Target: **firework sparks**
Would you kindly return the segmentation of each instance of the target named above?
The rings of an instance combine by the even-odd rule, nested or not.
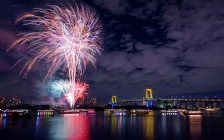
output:
[[[65,95],[66,98],[71,107],[73,107],[77,101],[78,99],[83,98],[86,94],[87,96],[87,92],[86,92],[89,87],[89,85],[85,83],[81,82],[79,81],[81,80],[77,80],[76,83],[72,83],[66,80],[60,80],[52,82],[51,86],[53,90],[53,92],[60,92]]]
[[[67,90],[69,86],[68,81],[62,80],[54,80],[56,81],[49,82],[50,88],[52,93],[56,94],[56,96],[57,94],[59,98],[60,97],[62,93],[63,94],[65,95],[67,92]]]
[[[27,77],[27,75],[30,70],[37,61],[42,60],[49,65],[48,71],[45,78],[52,77],[55,71],[59,70],[66,71],[69,79],[69,84],[76,84],[76,78],[83,74],[85,70],[88,63],[95,65],[96,59],[96,55],[100,54],[102,42],[102,26],[96,13],[88,7],[75,5],[74,8],[68,3],[67,6],[61,7],[54,5],[49,5],[47,9],[38,8],[34,9],[31,13],[27,13],[17,19],[16,22],[21,22],[25,25],[33,28],[34,30],[26,32],[19,34],[19,38],[10,46],[8,50],[9,50],[15,47],[19,47],[24,46],[24,44],[28,45],[28,52],[32,57],[25,64],[20,74],[24,74],[24,77]],[[71,88],[71,94],[75,93],[77,85]],[[76,98],[73,98],[71,104],[75,105]],[[75,97],[74,94],[70,97]]]
[[[72,96],[71,97],[70,99],[69,97],[69,102],[71,106],[74,106],[78,99],[83,98],[85,97],[83,96],[88,94],[87,93],[86,91],[89,87],[89,85],[85,83],[81,82],[78,80],[74,83],[70,83],[68,95]]]
[[[37,61],[42,60],[49,64],[49,68],[45,78],[50,77],[54,74],[55,70],[63,68],[63,70],[67,69],[68,74],[71,81],[75,81],[76,76],[84,73],[87,63],[91,63],[94,65],[96,60],[95,56],[100,53],[102,41],[102,27],[97,16],[94,11],[87,7],[81,6],[76,5],[73,9],[71,5],[61,8],[55,5],[50,5],[48,9],[44,9],[38,8],[34,9],[32,13],[26,14],[16,20],[17,23],[22,21],[24,25],[30,26],[34,28],[39,31],[33,31],[27,32],[20,34],[18,39],[8,48],[10,49],[16,46],[20,47],[24,44],[28,44],[29,52],[32,56],[32,57],[25,65],[21,72],[26,77],[29,71],[32,67]]]

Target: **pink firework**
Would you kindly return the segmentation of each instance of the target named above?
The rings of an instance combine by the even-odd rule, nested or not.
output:
[[[25,14],[16,20],[16,22],[21,22],[25,25],[30,26],[36,30],[19,34],[19,38],[8,48],[10,49],[16,46],[20,47],[24,44],[28,45],[28,50],[32,57],[31,59],[27,61],[21,73],[25,72],[24,73],[25,78],[29,71],[37,61],[44,60],[49,66],[48,72],[45,78],[50,77],[54,74],[55,70],[62,69],[66,69],[68,73],[70,81],[75,81],[76,76],[83,74],[88,63],[92,63],[94,65],[96,60],[95,55],[100,54],[102,41],[102,26],[96,13],[88,7],[84,6],[79,6],[75,5],[75,8],[68,4],[69,5],[62,8],[55,5],[50,5],[48,9],[36,8],[30,13]]]
[[[24,73],[24,77],[26,77],[28,73],[35,63],[36,62],[41,60],[48,64],[49,68],[45,78],[50,77],[54,74],[56,70],[66,70],[69,79],[69,83],[73,84],[75,86],[70,89],[71,93],[71,106],[75,104],[76,99],[76,95],[73,94],[76,92],[76,78],[83,74],[85,70],[88,63],[95,65],[96,59],[95,55],[100,54],[102,42],[102,26],[100,22],[98,17],[94,11],[88,7],[75,5],[73,8],[71,4],[67,4],[67,6],[61,7],[54,5],[49,5],[48,9],[36,8],[30,13],[25,14],[17,19],[16,22],[22,22],[24,25],[32,27],[35,30],[19,34],[19,38],[9,47],[9,50],[15,47],[20,47],[24,46],[24,44],[28,45],[28,52],[32,57],[25,64],[20,74]]]
[[[56,93],[58,92],[64,94],[64,95],[66,98],[71,107],[73,107],[77,101],[78,99],[83,98],[84,98],[85,95],[87,95],[87,90],[89,87],[89,85],[83,82],[80,82],[80,80],[78,80],[74,83],[70,82],[67,80],[60,80],[62,79],[51,82],[51,84],[52,92]]]
[[[89,85],[85,83],[81,82],[78,80],[77,79],[76,83],[70,83],[68,91],[66,95],[67,99],[69,102],[70,106],[74,107],[72,106],[74,106],[78,99],[83,98],[85,98],[83,97],[89,93],[86,92],[89,87]]]

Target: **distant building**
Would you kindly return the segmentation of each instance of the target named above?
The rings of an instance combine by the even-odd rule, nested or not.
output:
[[[13,106],[18,105],[22,104],[21,103],[21,97],[17,96],[15,97],[13,97],[12,100],[12,104]]]
[[[98,100],[98,104],[97,102],[98,106],[103,107],[104,105],[104,100],[101,96]]]
[[[0,97],[0,105],[4,105],[5,103],[5,98],[1,96]]]
[[[6,107],[14,106],[19,105],[20,105],[22,104],[22,100],[20,96],[14,96],[16,97],[11,97],[5,98],[4,103],[2,104],[6,105]],[[0,104],[2,101],[1,100],[3,99],[0,99]]]
[[[80,105],[88,107],[103,107],[104,105],[104,99],[102,97],[98,98],[94,97],[88,97],[90,98],[85,98],[80,104]]]

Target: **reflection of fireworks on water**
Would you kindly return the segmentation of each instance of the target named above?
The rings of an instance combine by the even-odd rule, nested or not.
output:
[[[99,20],[94,11],[87,7],[83,6],[75,6],[75,8],[68,4],[68,5],[61,8],[55,5],[50,5],[48,9],[35,8],[31,13],[25,14],[19,18],[18,18],[16,22],[21,22],[22,20],[23,25],[34,27],[37,31],[26,32],[19,35],[19,38],[8,48],[10,49],[16,46],[21,46],[24,44],[28,44],[28,51],[33,57],[25,63],[25,65],[20,74],[24,73],[25,78],[29,71],[37,61],[44,60],[49,66],[49,68],[45,78],[50,77],[54,74],[55,71],[59,69],[67,71],[70,84],[74,83],[74,87],[71,90],[71,94],[75,93],[76,89],[75,90],[76,76],[82,75],[85,70],[87,63],[91,63],[94,65],[96,60],[95,56],[100,53],[102,41],[102,26],[99,21]],[[70,102],[74,105],[76,100],[75,98]],[[73,94],[71,97],[75,97]]]
[[[74,106],[77,100],[84,97],[84,95],[87,95],[87,88],[90,86],[87,84],[82,82],[81,83],[78,79],[76,83],[72,83],[66,80],[57,80],[59,81],[54,81],[51,83],[51,87],[53,92],[60,93],[64,94],[68,102],[71,106]]]

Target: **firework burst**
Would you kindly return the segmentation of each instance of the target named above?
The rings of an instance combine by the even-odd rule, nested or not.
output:
[[[60,98],[61,94],[64,94],[64,96],[67,92],[67,90],[69,86],[68,81],[64,80],[56,80],[49,82],[50,88],[48,88],[52,90],[50,91],[55,94],[59,95]]]
[[[86,6],[81,6],[75,5],[73,8],[71,4],[67,4],[66,6],[61,7],[54,5],[48,5],[47,9],[38,8],[34,9],[31,13],[27,13],[17,19],[16,23],[20,22],[27,26],[32,27],[33,31],[26,32],[19,34],[19,38],[7,49],[9,50],[15,47],[19,48],[23,46],[28,45],[28,53],[32,56],[25,64],[23,68],[20,73],[27,77],[27,75],[30,70],[36,62],[41,60],[48,64],[48,71],[44,79],[51,77],[58,70],[66,71],[69,79],[69,84],[73,84],[73,88],[69,88],[72,96],[71,106],[75,104],[76,98],[73,98],[76,91],[76,78],[83,74],[85,70],[88,63],[95,65],[96,59],[96,55],[100,54],[102,42],[102,26],[97,15],[93,10]]]
[[[78,80],[74,83],[69,83],[70,87],[69,85],[68,94],[69,96],[67,97],[71,106],[74,106],[78,99],[83,98],[85,97],[83,96],[89,94],[86,92],[89,87],[89,85],[85,83],[81,82]]]
[[[77,80],[76,83],[72,83],[66,80],[56,80],[58,81],[53,81],[51,85],[53,92],[59,92],[65,95],[66,98],[71,107],[73,107],[77,101],[79,99],[85,97],[83,96],[88,94],[87,91],[88,87],[89,89],[89,85],[85,83],[81,82],[79,81],[81,80]]]
[[[29,71],[32,67],[37,61],[42,60],[49,64],[49,68],[45,78],[50,77],[54,74],[55,71],[62,68],[67,70],[69,77],[70,81],[75,81],[75,77],[78,75],[82,75],[85,70],[87,63],[91,63],[94,65],[96,60],[95,56],[100,53],[102,41],[102,26],[99,21],[99,19],[93,10],[85,6],[79,6],[75,5],[75,9],[70,5],[61,8],[55,5],[49,5],[47,9],[36,8],[30,13],[25,14],[16,20],[16,22],[21,22],[25,25],[30,26],[36,30],[19,34],[19,38],[10,46],[8,50],[16,46],[19,47],[24,45],[22,44],[28,44],[28,50],[32,57],[31,59],[27,61],[21,73],[26,77]]]

